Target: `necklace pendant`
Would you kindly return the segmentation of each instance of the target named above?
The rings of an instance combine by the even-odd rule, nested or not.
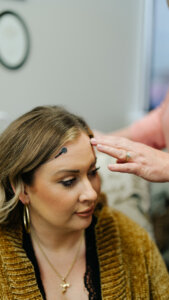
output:
[[[60,284],[61,288],[62,288],[62,292],[63,294],[66,293],[68,287],[69,289],[70,285],[70,284],[66,282],[65,278],[62,279],[63,283]]]

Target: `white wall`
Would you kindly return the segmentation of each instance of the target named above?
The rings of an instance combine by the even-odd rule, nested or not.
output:
[[[145,0],[46,0],[36,1],[38,0],[16,1],[0,0],[0,11],[11,9],[20,14],[28,25],[32,41],[31,53],[27,62],[22,68],[16,71],[9,71],[0,65],[0,111],[7,113],[10,120],[34,106],[46,104],[61,104],[86,118],[91,127],[107,131],[127,124],[133,116],[143,105],[143,77],[145,78],[143,71],[144,23]]]

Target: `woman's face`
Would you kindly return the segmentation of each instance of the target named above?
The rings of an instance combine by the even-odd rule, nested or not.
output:
[[[100,179],[97,173],[96,158],[91,145],[89,137],[83,133],[77,139],[64,145],[67,149],[67,152],[62,154],[57,157],[52,159],[38,168],[34,175],[34,183],[30,186],[26,185],[25,190],[26,198],[29,206],[31,221],[34,227],[39,226],[43,226],[52,227],[56,229],[69,231],[83,229],[89,226],[91,222],[92,216],[100,189]]]

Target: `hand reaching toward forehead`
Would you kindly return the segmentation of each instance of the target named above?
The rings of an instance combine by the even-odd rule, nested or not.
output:
[[[99,151],[109,155],[117,159],[115,164],[108,164],[108,169],[111,171],[127,173],[131,173],[141,177],[149,181],[156,182],[165,182],[169,181],[169,154],[160,150],[155,149],[142,143],[134,142],[126,138],[119,137],[115,136],[104,136],[100,137],[91,139],[92,146],[96,146],[96,149]]]

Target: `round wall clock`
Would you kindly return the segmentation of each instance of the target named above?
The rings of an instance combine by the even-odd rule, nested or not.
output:
[[[14,70],[19,68],[24,64],[27,59],[30,49],[30,38],[28,30],[26,25],[22,18],[16,13],[12,11],[3,11],[0,15],[0,63],[4,66],[9,69],[13,69]]]

